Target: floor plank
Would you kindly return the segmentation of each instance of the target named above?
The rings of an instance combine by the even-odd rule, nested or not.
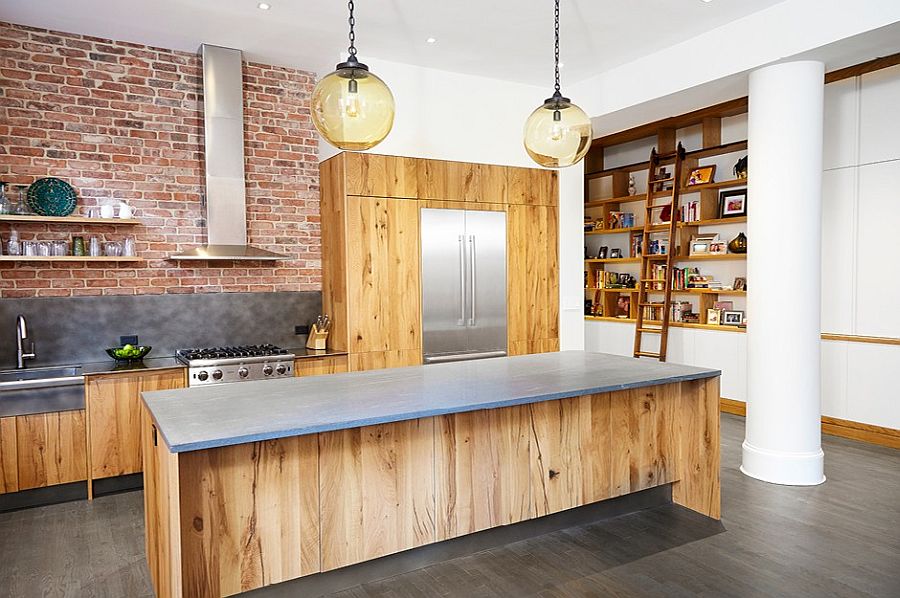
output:
[[[666,506],[547,534],[349,589],[332,595],[336,598],[397,598],[442,597],[493,598],[514,596],[549,598],[612,596],[900,596],[900,451],[824,436],[827,483],[810,489],[776,486],[748,478],[738,471],[744,418],[722,415],[722,489],[723,519],[721,525],[678,506]],[[49,596],[143,597],[152,595],[143,553],[142,493],[132,492],[85,501],[0,514],[0,597]],[[287,595],[277,585],[253,594],[260,596]]]

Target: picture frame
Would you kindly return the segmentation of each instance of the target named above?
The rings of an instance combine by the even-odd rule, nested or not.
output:
[[[719,196],[719,218],[724,218],[741,217],[747,215],[747,188],[743,189],[720,191]]]
[[[744,320],[744,312],[735,310],[733,311],[723,311],[722,313],[721,322],[723,325],[738,326],[742,325]]]
[[[623,257],[622,254],[621,249],[617,248],[612,248],[609,254],[609,258],[612,259],[620,259]]]
[[[707,309],[707,325],[719,325],[721,321],[721,317],[722,311],[715,309]]]
[[[710,245],[719,241],[718,234],[709,234],[705,235],[698,235],[692,238],[690,243],[689,254],[690,256],[699,255],[706,255],[710,253]]]
[[[734,306],[733,301],[728,300],[726,301],[718,301],[714,302],[714,306],[715,310],[722,311],[732,311]]]
[[[746,277],[735,277],[733,285],[733,290],[738,291],[747,291],[746,281]]]
[[[724,241],[718,240],[709,243],[708,248],[708,253],[712,255],[720,255],[727,254],[728,250],[727,243]]]
[[[606,246],[601,246],[599,249],[597,256],[597,259],[607,259],[608,253],[608,247]]]
[[[716,169],[716,165],[711,165],[707,166],[700,166],[691,170],[687,180],[686,187],[701,185],[713,182],[714,176]]]

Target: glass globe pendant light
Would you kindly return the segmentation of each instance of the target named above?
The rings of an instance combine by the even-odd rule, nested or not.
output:
[[[320,80],[314,88],[311,101],[311,114],[314,125],[325,140],[339,149],[357,151],[370,149],[385,139],[391,130],[394,117],[394,98],[389,88],[381,79],[369,71],[368,66],[356,60],[354,2],[350,0],[348,4],[349,12],[349,59],[336,66],[336,70]]]
[[[552,168],[567,167],[577,163],[584,158],[589,149],[592,137],[592,127],[590,119],[584,111],[561,94],[560,87],[559,58],[559,0],[555,0],[555,93],[532,113],[525,123],[524,138],[525,149],[531,158],[541,166]]]

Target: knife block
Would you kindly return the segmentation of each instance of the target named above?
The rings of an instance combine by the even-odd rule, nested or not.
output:
[[[328,335],[328,331],[319,331],[316,325],[314,323],[310,329],[306,345],[306,348],[316,350],[322,350],[326,349],[326,342]]]

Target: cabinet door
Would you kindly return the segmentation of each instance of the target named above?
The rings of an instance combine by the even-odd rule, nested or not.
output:
[[[418,163],[418,198],[428,200],[443,200],[500,204],[507,204],[507,167],[494,165],[444,161],[440,160],[420,159]]]
[[[5,493],[18,491],[18,468],[16,422],[16,417],[5,417],[0,419],[0,494]]]
[[[507,233],[508,325],[508,351],[510,355],[516,355],[549,351],[558,346],[559,330],[559,308],[558,231],[557,208],[548,206],[509,205]]]
[[[312,358],[305,358],[295,359],[294,366],[294,377],[324,375],[344,372],[348,372],[348,363],[347,356],[328,356],[330,357]]]
[[[417,184],[417,160],[412,158],[350,152],[344,154],[346,178],[346,195],[352,195],[403,198],[414,198],[418,197]]]
[[[549,170],[507,167],[508,203],[518,205],[532,205],[558,206],[558,174],[554,171]]]
[[[361,371],[421,365],[422,361],[422,354],[420,349],[413,350],[387,351],[369,352],[349,355],[349,367],[350,371]]]
[[[180,368],[140,374],[118,374],[89,377],[86,386],[86,399],[89,421],[90,436],[91,478],[95,479],[136,473],[142,471],[142,454],[140,438],[140,394],[147,391],[181,388],[185,386],[184,370]]]
[[[68,411],[36,414],[16,417],[16,447],[18,467],[18,489],[22,490],[72,482],[86,479],[85,423],[85,410]]]
[[[351,308],[349,331],[350,353],[414,350],[421,351],[420,297],[419,278],[418,206],[416,201],[368,197],[348,197],[348,295]]]

